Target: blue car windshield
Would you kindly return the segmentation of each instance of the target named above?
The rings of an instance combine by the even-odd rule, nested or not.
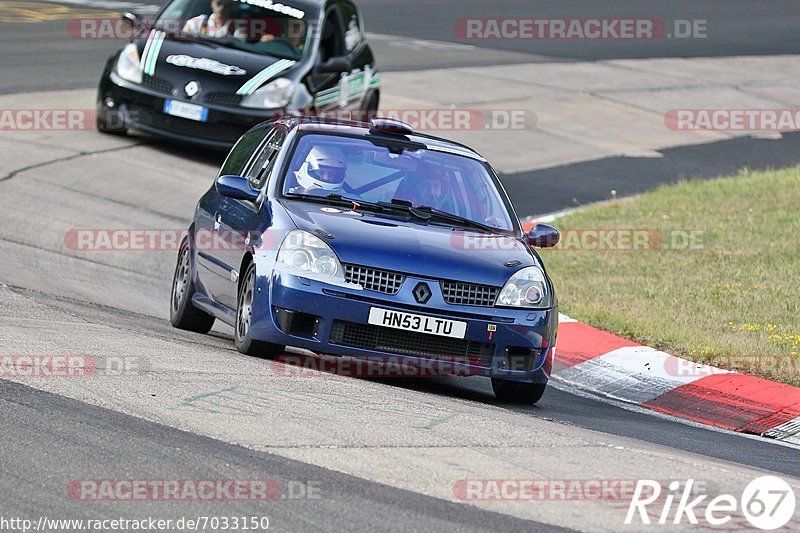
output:
[[[287,195],[301,195],[321,197],[336,194],[348,200],[373,203],[398,201],[414,207],[429,207],[483,225],[507,231],[514,229],[508,209],[487,166],[482,162],[469,157],[425,148],[404,151],[400,154],[392,153],[387,147],[374,144],[367,139],[326,134],[305,134],[298,142],[283,181],[283,193]]]

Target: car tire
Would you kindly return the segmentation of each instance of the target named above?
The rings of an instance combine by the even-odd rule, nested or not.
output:
[[[505,402],[531,405],[537,403],[542,397],[546,388],[546,383],[532,383],[503,380],[496,378],[492,378],[492,388],[498,400]]]
[[[195,307],[191,300],[195,292],[190,263],[190,252],[188,240],[184,240],[179,249],[178,259],[173,279],[170,303],[170,321],[173,327],[198,333],[209,333],[215,321],[214,317]]]
[[[113,135],[125,136],[128,132],[127,128],[112,128],[107,125],[104,120],[98,117],[96,121],[96,127],[98,132],[106,134]]]
[[[235,343],[238,350],[247,355],[261,357],[273,357],[282,354],[285,350],[285,346],[256,340],[251,337],[252,315],[253,302],[256,292],[255,286],[256,276],[256,269],[255,264],[251,263],[246,271],[243,281],[240,286],[237,302],[236,321],[234,326],[235,332]]]
[[[128,131],[127,125],[121,124],[123,125],[111,126],[107,120],[106,112],[103,108],[99,106],[96,115],[96,128],[98,132],[113,135],[126,135]]]

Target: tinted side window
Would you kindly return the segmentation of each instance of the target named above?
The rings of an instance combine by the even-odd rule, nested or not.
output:
[[[341,23],[338,13],[336,9],[330,9],[326,15],[322,33],[322,38],[320,44],[320,62],[326,61],[332,57],[342,56],[344,53],[343,33],[341,27]]]
[[[287,132],[277,127],[268,135],[260,152],[251,163],[246,175],[253,187],[260,189],[265,185],[277,155],[281,148]]]
[[[363,40],[361,24],[356,7],[351,3],[347,1],[342,1],[338,3],[344,27],[344,40],[346,52],[350,53],[360,45]]]
[[[220,175],[239,175],[255,149],[260,143],[269,127],[269,125],[264,125],[255,128],[244,134],[239,140],[229,154],[220,171]]]

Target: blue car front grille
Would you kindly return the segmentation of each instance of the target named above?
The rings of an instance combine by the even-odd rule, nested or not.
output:
[[[443,298],[448,304],[470,306],[492,307],[494,304],[500,289],[496,287],[455,281],[441,281],[440,284]]]
[[[330,343],[382,352],[394,355],[405,355],[433,359],[461,362],[491,367],[495,344],[451,338],[372,325],[335,320],[332,325]]]
[[[404,274],[357,265],[349,264],[344,264],[345,276],[345,281],[352,283],[357,283],[367,290],[393,295],[398,293],[405,279]]]

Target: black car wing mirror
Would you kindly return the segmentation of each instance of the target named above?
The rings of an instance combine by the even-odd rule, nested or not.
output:
[[[126,22],[135,28],[139,25],[141,17],[137,14],[129,11],[125,11],[121,16],[122,20]]]
[[[352,68],[351,61],[347,58],[343,56],[335,56],[337,57],[332,57],[316,66],[316,71],[320,73],[340,73],[349,72]]]

